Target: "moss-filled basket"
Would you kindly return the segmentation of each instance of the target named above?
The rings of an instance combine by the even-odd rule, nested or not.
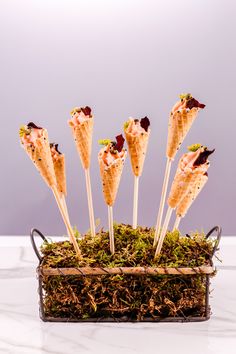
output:
[[[114,226],[116,253],[111,255],[109,249],[109,238],[108,233],[102,230],[93,239],[89,234],[77,239],[83,256],[80,260],[76,257],[72,244],[68,241],[54,242],[46,239],[40,231],[33,229],[30,234],[32,245],[39,260],[37,271],[39,283],[40,316],[43,321],[64,322],[92,322],[96,321],[109,322],[134,322],[138,321],[177,322],[203,321],[210,318],[209,289],[210,278],[216,274],[212,259],[218,247],[221,235],[221,228],[216,226],[206,234],[198,233],[183,236],[177,231],[168,233],[163,244],[161,255],[154,260],[153,237],[154,233],[153,229],[139,227],[134,231],[130,225],[119,224]],[[34,238],[35,233],[39,235],[44,241],[39,252],[36,246]],[[215,233],[215,237],[209,237]]]

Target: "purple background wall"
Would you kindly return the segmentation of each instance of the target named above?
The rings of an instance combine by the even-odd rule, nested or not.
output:
[[[102,194],[97,159],[99,138],[112,137],[121,132],[123,123],[129,116],[140,117],[147,115],[151,120],[151,137],[143,175],[140,182],[139,224],[154,225],[157,213],[164,170],[168,114],[179,93],[189,91],[206,105],[206,109],[200,113],[178,155],[172,170],[173,176],[178,159],[190,143],[200,142],[216,149],[209,172],[209,182],[182,223],[182,232],[188,232],[197,228],[207,229],[216,224],[222,224],[225,236],[236,234],[234,207],[236,197],[235,182],[236,175],[235,150],[235,65],[236,61],[235,32],[236,28],[235,15],[236,6],[233,0],[166,1],[134,0],[105,1],[53,0],[49,1],[15,0],[2,0],[0,5],[1,87],[1,165],[0,234],[27,234],[33,225],[47,234],[61,234],[65,231],[52,195],[19,145],[18,136],[19,125],[32,121],[48,128],[50,140],[58,142],[67,159],[68,201],[72,224],[76,224],[83,233],[88,227],[88,218],[84,176],[67,123],[70,109],[77,105],[91,105],[95,116],[95,125],[91,172],[95,212],[96,218],[101,218],[101,225],[107,225],[107,213]],[[114,209],[114,218],[119,221],[130,222],[132,217],[133,180],[129,159],[125,165],[118,196]]]

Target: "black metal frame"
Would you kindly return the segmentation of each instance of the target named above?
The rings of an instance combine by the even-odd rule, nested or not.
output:
[[[132,319],[126,316],[122,317],[118,319],[114,317],[108,318],[109,317],[95,318],[82,319],[74,318],[59,318],[49,317],[45,315],[43,301],[43,295],[42,276],[39,270],[43,259],[40,254],[37,248],[34,238],[35,233],[41,237],[44,242],[48,242],[47,241],[46,237],[38,230],[35,228],[31,230],[30,235],[31,243],[36,255],[39,260],[39,265],[37,268],[37,274],[39,285],[38,289],[39,297],[39,314],[41,319],[45,322],[181,322],[179,323],[188,322],[200,322],[208,320],[210,317],[209,294],[210,279],[210,275],[204,274],[201,276],[205,277],[205,315],[203,316],[174,317],[156,318],[145,318],[140,321]],[[216,241],[215,245],[213,249],[211,260],[211,265],[213,265],[212,259],[215,253],[218,249],[222,231],[221,227],[215,226],[207,233],[206,238],[207,239],[216,231]]]

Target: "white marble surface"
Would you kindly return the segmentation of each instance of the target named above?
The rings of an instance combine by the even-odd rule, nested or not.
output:
[[[72,323],[68,324],[58,323],[43,323],[38,317],[38,307],[37,282],[35,276],[35,268],[38,262],[31,247],[29,237],[6,237],[0,236],[0,353],[21,354],[34,354],[49,353],[53,354],[86,353],[121,353],[142,353],[221,354],[236,354],[236,237],[223,237],[220,255],[224,262],[218,266],[219,271],[211,286],[212,292],[210,301],[213,314],[209,321],[198,323],[161,323],[137,324]]]

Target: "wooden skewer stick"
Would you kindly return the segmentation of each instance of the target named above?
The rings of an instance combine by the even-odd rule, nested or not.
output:
[[[170,174],[171,166],[172,161],[168,158],[167,160],[164,178],[162,189],[161,197],[157,219],[155,231],[154,240],[153,246],[155,247],[158,241],[158,238],[160,234],[164,207],[166,198],[167,190],[169,179]]]
[[[169,223],[173,209],[170,206],[167,211],[167,212],[163,226],[160,237],[159,238],[155,254],[155,258],[160,254],[164,239],[165,238]]]
[[[139,182],[139,178],[138,176],[134,176],[134,191],[133,208],[133,229],[136,229],[137,227],[138,208],[138,196]]]
[[[61,195],[58,191],[58,195],[61,202],[61,206],[58,202],[58,200],[55,195],[53,191],[54,197],[55,199],[59,210],[59,212],[61,207],[63,208],[66,215],[67,215],[66,212],[64,204],[62,198],[62,193]],[[66,225],[65,224],[69,238],[71,238],[70,235],[70,234],[69,230],[68,230]]]
[[[112,206],[109,206],[108,204],[108,216],[109,232],[110,248],[111,253],[114,254],[115,250],[114,241],[114,236],[113,219],[113,210]]]
[[[179,229],[179,225],[182,218],[181,217],[177,215],[176,218],[173,228],[173,232],[174,230],[178,230]]]
[[[84,172],[85,171],[85,178],[86,184],[87,198],[88,204],[89,214],[89,218],[90,230],[92,234],[92,225],[91,227],[92,223],[91,217],[90,204],[89,188],[88,175],[88,173],[86,171],[87,171],[85,168]]]
[[[92,237],[95,237],[95,225],[94,216],[93,205],[92,196],[91,185],[89,169],[85,169],[85,173],[86,185],[87,192],[88,206],[89,210],[90,228]]]
[[[65,211],[68,218],[69,220],[69,215],[67,206],[65,198],[65,196],[63,193],[61,196],[61,200]]]
[[[63,194],[61,194],[60,197],[62,204],[63,207],[67,217],[70,223],[70,220],[67,206],[65,198],[65,195]],[[69,237],[71,244],[72,242],[72,241],[69,230],[67,228],[67,233]]]
[[[56,200],[58,206],[65,225],[68,231],[72,241],[74,247],[77,255],[80,259],[81,255],[81,252],[79,248],[78,244],[74,235],[74,233],[66,214],[61,201],[59,192],[58,191],[56,186],[52,186],[52,191]]]

